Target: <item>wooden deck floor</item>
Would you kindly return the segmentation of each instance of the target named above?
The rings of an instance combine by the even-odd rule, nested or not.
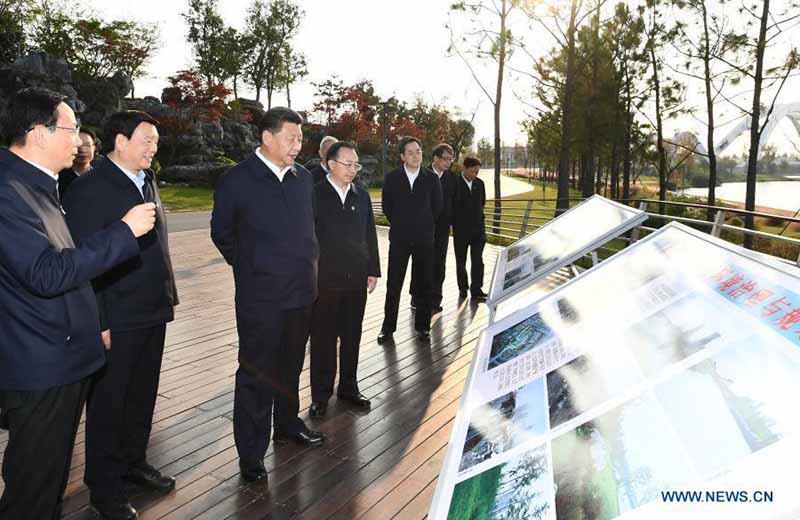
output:
[[[232,429],[233,381],[237,357],[232,274],[209,240],[207,229],[171,234],[171,246],[181,300],[175,321],[169,327],[148,458],[153,465],[178,479],[175,492],[165,497],[138,495],[131,500],[143,519],[234,518],[356,519],[424,518],[427,514],[478,334],[488,321],[487,307],[459,301],[451,245],[445,284],[444,313],[434,317],[431,345],[420,343],[413,334],[412,317],[405,290],[394,347],[379,346],[375,340],[382,322],[385,279],[368,299],[359,368],[360,388],[374,403],[369,414],[356,414],[340,406],[333,397],[326,419],[311,422],[306,415],[310,400],[308,358],[301,379],[301,415],[312,427],[327,433],[327,441],[323,448],[302,448],[291,444],[268,450],[265,461],[269,474],[269,486],[244,484],[240,479]],[[88,493],[83,484],[84,449],[83,424],[79,430],[65,502],[64,519],[94,518],[87,508]],[[484,254],[488,282],[499,249],[488,245]],[[386,229],[379,230],[382,269],[385,275],[388,250]],[[7,438],[5,433],[0,434],[0,450],[4,450]]]

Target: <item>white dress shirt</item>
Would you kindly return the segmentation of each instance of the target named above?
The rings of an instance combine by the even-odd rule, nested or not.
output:
[[[467,185],[471,192],[472,188],[472,181],[469,181],[464,177],[463,172],[461,176],[461,177]]]
[[[330,174],[325,177],[333,187],[341,200],[343,205],[345,204],[346,197],[351,188],[351,183],[348,183],[343,190],[338,187],[334,182]]]
[[[109,160],[119,168],[134,184],[144,199],[143,188],[145,181],[145,176],[144,172],[140,169],[136,174],[124,168],[113,160],[109,158]]]
[[[257,148],[255,152],[256,156],[265,163],[270,170],[274,173],[281,183],[286,173],[292,169],[292,166],[287,166],[282,169],[273,163],[268,159],[261,153],[260,148]]]
[[[413,185],[419,174],[421,170],[421,167],[419,168],[414,172],[410,172],[406,166],[404,165],[403,167],[406,174],[409,182],[412,189],[413,191]]]

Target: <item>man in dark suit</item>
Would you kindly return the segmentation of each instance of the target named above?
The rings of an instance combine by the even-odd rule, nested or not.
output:
[[[457,179],[455,174],[449,169],[454,157],[454,152],[451,146],[444,142],[435,146],[432,151],[432,161],[431,170],[439,179],[441,186],[443,198],[442,210],[436,221],[434,236],[433,278],[432,295],[432,315],[442,311],[443,286],[446,270],[446,261],[452,221],[453,203]],[[412,265],[411,295],[412,299],[411,307],[416,309],[416,299],[414,295],[416,284]]]
[[[457,279],[461,298],[466,298],[468,288],[474,301],[486,301],[486,295],[482,290],[484,271],[482,255],[486,240],[484,209],[486,198],[485,189],[483,181],[477,177],[481,166],[480,160],[473,157],[466,157],[463,162],[464,169],[458,179],[454,201],[453,218],[453,232],[457,271]],[[466,270],[467,250],[469,248],[471,267],[471,284],[468,279]]]
[[[270,429],[274,422],[274,442],[284,443],[291,439],[304,445],[318,446],[324,443],[324,434],[308,429],[299,416],[299,383],[309,331],[312,305],[317,296],[317,272],[319,249],[314,230],[312,177],[307,170],[294,162],[302,146],[301,116],[291,109],[276,107],[266,112],[259,123],[261,146],[251,155],[222,176],[216,188],[211,223],[211,237],[224,258],[233,268],[236,292],[236,312],[239,337],[239,367],[236,373],[234,405],[234,434],[242,477],[247,481],[266,480],[267,476],[263,461],[270,439]]]
[[[175,479],[162,474],[147,462],[146,453],[157,394],[167,323],[173,320],[178,299],[169,251],[166,221],[153,173],[149,168],[157,150],[158,137],[157,121],[144,112],[131,110],[112,114],[104,127],[109,153],[89,174],[78,178],[70,187],[63,202],[67,222],[74,238],[80,243],[99,229],[118,219],[131,204],[153,202],[157,205],[156,225],[152,231],[139,239],[140,254],[94,280],[107,363],[94,379],[87,403],[85,481],[91,492],[90,504],[105,518],[136,518],[136,513],[125,494],[125,484],[132,483],[156,492],[167,493],[175,487]]]
[[[81,175],[86,174],[92,167],[92,161],[94,160],[96,139],[96,133],[89,129],[81,128],[79,135],[82,144],[78,148],[78,152],[71,167],[60,171],[58,177],[58,188],[60,200],[64,200],[65,194],[70,184]]]
[[[390,223],[390,246],[384,321],[378,339],[379,344],[389,340],[396,329],[400,297],[409,259],[413,261],[417,307],[415,318],[415,329],[420,338],[427,341],[430,337],[431,305],[433,274],[434,227],[436,219],[442,210],[442,197],[441,184],[434,174],[422,167],[422,148],[419,140],[410,136],[401,141],[399,147],[403,166],[386,174],[382,191],[382,209]]]
[[[380,265],[376,230],[370,196],[367,191],[355,185],[353,181],[361,167],[354,144],[345,141],[334,143],[329,149],[326,162],[330,173],[324,181],[315,185],[315,229],[320,248],[318,285],[319,295],[313,309],[311,332],[311,372],[312,404],[309,412],[312,417],[321,417],[326,413],[328,401],[332,394],[336,370],[336,343],[340,338],[338,399],[362,410],[370,409],[370,401],[360,393],[357,381],[357,368],[363,318],[368,291],[373,292],[380,274]]]
[[[72,451],[91,375],[105,363],[96,303],[89,280],[138,253],[137,237],[149,232],[155,221],[154,204],[132,204],[122,216],[75,247],[58,202],[56,172],[71,164],[79,144],[78,124],[72,109],[64,103],[64,96],[42,88],[29,88],[16,93],[10,101],[5,129],[11,145],[0,150],[0,331],[0,427],[9,431],[3,463],[4,490],[0,502],[0,518],[19,520],[60,519],[63,495],[68,480]]]
[[[316,184],[325,180],[329,172],[327,164],[327,153],[329,149],[334,143],[338,142],[338,138],[331,136],[326,136],[321,139],[319,147],[319,153],[320,161],[321,162],[309,170],[312,175],[313,183]]]

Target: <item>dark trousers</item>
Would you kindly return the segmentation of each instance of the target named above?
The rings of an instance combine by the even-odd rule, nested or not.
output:
[[[124,489],[124,478],[131,468],[146,462],[146,452],[152,424],[153,411],[156,401],[165,339],[166,323],[155,326],[125,331],[111,331],[111,349],[107,351],[106,364],[94,377],[87,404],[86,431],[86,463],[84,480],[94,496],[101,497],[114,496]]]
[[[36,520],[60,518],[64,492],[67,485],[74,443],[89,385],[88,378],[75,383],[40,391],[10,391],[0,390],[0,427],[9,430],[8,443],[5,450],[2,472],[5,488],[0,501],[0,520]]]
[[[415,329],[420,330],[429,330],[431,319],[431,291],[433,275],[433,244],[411,244],[403,242],[395,241],[390,243],[387,282],[387,289],[382,330],[391,333],[396,330],[400,299],[404,280],[410,257],[413,263],[413,268],[412,278],[416,278],[415,291],[417,309],[415,315]]]
[[[271,301],[249,305],[237,304],[236,310],[239,339],[239,366],[236,373],[234,408],[234,439],[241,462],[246,465],[252,465],[262,460],[268,447],[274,418],[274,430],[292,435],[305,430],[305,425],[299,417],[299,378],[303,365],[312,309],[311,305],[295,309],[280,309],[278,304]]]
[[[359,394],[357,379],[357,369],[363,319],[367,297],[367,292],[365,288],[357,290],[327,290],[321,289],[313,310],[311,330],[311,384],[313,401],[327,401],[333,393],[333,387],[336,374],[336,350],[337,338],[340,338],[339,357],[339,375],[338,394],[352,396]]]
[[[446,269],[446,263],[449,240],[449,227],[437,227],[435,231],[435,239],[433,253],[433,277],[431,295],[431,303],[432,307],[440,307],[443,297],[443,284],[445,279]],[[412,302],[416,305],[416,282],[412,263],[412,277],[410,287],[410,293],[412,297]]]
[[[455,233],[454,238],[454,248],[456,260],[457,276],[458,285],[461,292],[466,292],[468,288],[473,294],[482,290],[484,273],[484,266],[482,256],[486,240],[485,235],[479,234],[465,237]],[[471,285],[469,282],[466,269],[467,253],[469,247],[471,270]]]

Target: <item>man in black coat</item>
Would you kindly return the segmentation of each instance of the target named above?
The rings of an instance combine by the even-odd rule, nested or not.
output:
[[[309,412],[312,417],[321,417],[326,413],[328,401],[332,394],[336,372],[336,343],[340,338],[338,399],[362,410],[370,409],[370,401],[359,391],[357,379],[358,356],[367,294],[375,289],[380,272],[380,264],[377,237],[370,195],[367,191],[356,186],[353,181],[361,167],[354,144],[344,141],[335,143],[329,149],[326,162],[330,173],[325,180],[315,185],[315,229],[320,248],[318,285],[319,295],[313,309],[311,332],[311,373],[312,403]]]
[[[234,404],[234,434],[242,477],[247,481],[266,480],[267,476],[263,461],[270,439],[270,428],[274,427],[273,439],[277,444],[293,440],[304,445],[319,446],[324,442],[324,434],[308,429],[299,416],[299,383],[309,331],[312,305],[317,296],[317,272],[319,249],[314,230],[312,177],[307,170],[294,162],[302,146],[302,117],[291,109],[276,107],[266,112],[259,123],[261,146],[251,155],[222,176],[216,188],[211,223],[211,237],[217,248],[233,269],[236,293],[236,312],[239,337],[239,367],[236,373]]]
[[[146,452],[157,394],[167,323],[173,320],[178,299],[169,251],[166,221],[153,173],[148,169],[157,150],[158,136],[157,121],[141,111],[123,111],[111,115],[105,126],[106,141],[111,151],[91,172],[72,183],[63,202],[67,222],[74,238],[79,242],[115,220],[131,205],[145,201],[156,203],[157,209],[155,229],[139,239],[140,254],[94,280],[102,334],[107,350],[107,365],[94,379],[87,404],[85,481],[90,490],[92,506],[106,518],[135,518],[136,514],[125,493],[125,484],[132,483],[163,494],[175,487],[175,479],[163,475],[146,461]]]
[[[382,193],[382,203],[383,211],[390,223],[389,241],[390,245],[384,320],[378,339],[379,343],[389,340],[396,329],[400,297],[409,259],[413,261],[417,310],[415,316],[415,329],[420,338],[427,341],[430,337],[431,306],[433,275],[434,224],[442,209],[442,194],[440,182],[434,174],[422,167],[422,148],[419,140],[409,136],[401,141],[399,147],[403,166],[385,175]]]
[[[432,151],[432,161],[431,170],[438,178],[441,184],[443,199],[442,211],[436,221],[434,239],[433,276],[432,297],[432,313],[435,314],[442,311],[443,285],[446,272],[446,262],[453,212],[453,202],[457,178],[455,174],[449,169],[454,157],[454,152],[451,146],[444,142],[435,146]],[[416,309],[416,300],[414,293],[416,286],[413,267],[412,268],[411,292],[412,300],[411,307]]]
[[[335,143],[338,142],[338,138],[331,136],[326,136],[321,139],[319,146],[319,152],[320,162],[309,170],[312,175],[313,183],[317,184],[325,180],[329,172],[326,161],[328,149]]]
[[[453,232],[457,271],[457,279],[461,298],[466,298],[468,288],[474,301],[486,301],[486,295],[482,290],[484,271],[482,255],[486,240],[484,209],[486,198],[485,187],[483,181],[477,177],[481,164],[477,158],[471,157],[466,157],[463,163],[464,169],[458,179],[454,201],[453,220]],[[469,249],[471,266],[471,283],[468,278],[466,269],[467,249]]]
[[[96,134],[91,129],[81,128],[79,135],[82,144],[78,148],[78,152],[70,168],[67,168],[60,171],[58,177],[58,189],[60,200],[64,200],[66,192],[71,183],[80,176],[86,174],[91,169],[95,154]]]
[[[96,304],[89,280],[138,253],[137,237],[149,232],[155,221],[154,204],[132,204],[121,217],[75,246],[58,203],[56,172],[70,165],[79,144],[77,119],[63,96],[42,88],[29,88],[16,93],[10,101],[5,129],[12,146],[0,149],[0,315],[0,427],[9,431],[3,463],[4,490],[0,502],[0,518],[19,520],[60,519],[62,498],[68,480],[72,450],[91,376],[105,362]]]

